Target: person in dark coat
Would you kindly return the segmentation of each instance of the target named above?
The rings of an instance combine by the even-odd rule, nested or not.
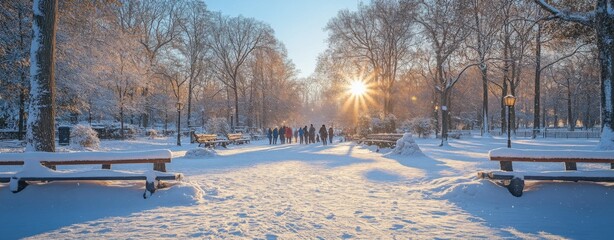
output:
[[[305,127],[303,129],[303,136],[305,139],[305,144],[309,144],[309,130],[307,130],[307,125],[305,125]]]
[[[267,138],[269,139],[269,143],[270,145],[272,144],[272,140],[273,132],[271,128],[268,128],[267,133]]]
[[[276,127],[273,131],[273,144],[277,144],[278,133],[278,129]]]
[[[309,135],[309,139],[310,143],[315,143],[315,137],[316,133],[315,132],[315,127],[313,127],[313,124],[310,124]]]
[[[304,132],[303,128],[299,127],[298,134],[300,144],[303,144],[304,142]]]
[[[282,144],[286,143],[284,142],[285,140],[285,126],[282,126],[279,131],[280,143]]]
[[[334,131],[332,127],[331,126],[328,130],[329,143],[330,141],[331,145],[333,140]]]
[[[323,145],[327,145],[327,141],[328,139],[327,134],[327,130],[325,126],[326,125],[322,125],[320,129],[319,130],[319,135],[323,144]]]

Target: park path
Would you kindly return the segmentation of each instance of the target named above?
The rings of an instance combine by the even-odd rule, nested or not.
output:
[[[172,165],[173,171],[186,172],[186,181],[202,190],[203,198],[200,203],[189,206],[164,207],[133,213],[127,216],[114,216],[76,224],[35,236],[35,238],[124,238],[128,236],[139,238],[222,238],[281,239],[328,239],[351,238],[367,239],[446,238],[472,238],[492,236],[496,231],[490,229],[477,219],[448,201],[435,197],[439,193],[446,191],[447,181],[458,181],[458,179],[428,179],[428,169],[421,169],[404,166],[397,161],[348,143],[325,146],[315,145],[248,145],[231,150],[219,151],[220,156],[210,159],[187,159],[177,158]]]

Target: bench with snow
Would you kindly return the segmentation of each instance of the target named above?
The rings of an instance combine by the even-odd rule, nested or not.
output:
[[[231,141],[224,139],[219,138],[216,134],[202,134],[192,133],[193,137],[193,140],[198,143],[199,143],[199,148],[202,144],[205,147],[211,147],[215,148],[215,146],[221,146],[225,148],[227,147],[227,146]]]
[[[251,139],[248,137],[243,136],[243,134],[239,133],[235,133],[237,134],[227,134],[227,136],[228,140],[235,144],[238,144],[249,143]]]
[[[390,148],[394,148],[396,144],[396,141],[401,138],[404,134],[370,134],[366,136],[368,137],[358,140],[357,139],[358,143],[361,143],[369,145],[376,145],[381,148],[387,147]]]
[[[170,163],[172,156],[170,150],[155,150],[153,151],[123,152],[62,152],[58,153],[42,152],[12,153],[4,153],[0,154],[0,165],[23,165],[21,171],[0,173],[0,182],[8,183],[12,192],[16,193],[28,186],[28,181],[38,181],[42,182],[57,181],[77,181],[96,180],[100,181],[115,180],[146,180],[146,190],[142,197],[146,198],[155,192],[157,188],[165,187],[160,180],[181,180],[182,174],[166,173],[166,163]],[[154,169],[143,172],[138,172],[119,170],[111,170],[111,165],[116,164],[152,164]],[[82,170],[56,170],[56,167],[61,165],[102,165],[102,169]]]
[[[518,197],[522,196],[525,180],[542,180],[569,181],[614,182],[614,171],[610,170],[601,170],[577,171],[577,163],[610,163],[610,169],[614,169],[614,151],[591,151],[569,150],[527,150],[503,148],[494,149],[489,152],[489,157],[491,161],[499,161],[501,171],[483,172],[478,172],[478,178],[487,178],[495,180],[503,180],[504,184],[512,195]],[[512,162],[557,163],[564,163],[565,171],[553,171],[531,172],[519,171],[513,172]]]

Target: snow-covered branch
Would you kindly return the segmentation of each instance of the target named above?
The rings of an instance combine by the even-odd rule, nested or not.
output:
[[[549,12],[555,16],[564,20],[569,21],[576,22],[587,26],[591,26],[594,20],[594,15],[595,15],[594,11],[584,13],[576,12],[572,12],[561,10],[548,3],[544,0],[534,0],[539,5],[545,10]]]

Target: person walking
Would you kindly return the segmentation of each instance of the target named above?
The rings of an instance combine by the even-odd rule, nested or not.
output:
[[[286,136],[285,134],[286,139],[286,143],[291,144],[292,142],[292,128],[288,127],[287,126],[285,130],[286,132],[285,131]]]
[[[272,140],[273,132],[271,128],[268,128],[267,133],[267,138],[269,139],[269,143],[270,145],[272,144]]]
[[[294,136],[294,143],[298,143],[298,134],[299,136],[298,131],[299,133],[298,129],[295,129],[293,134]]]
[[[305,139],[305,144],[309,144],[309,130],[307,130],[307,125],[305,125],[305,127],[303,129],[303,136]]]
[[[328,138],[327,135],[327,130],[325,126],[326,125],[322,125],[320,129],[319,130],[319,135],[323,144],[323,145],[327,145]]]
[[[298,134],[298,136],[300,140],[300,144],[303,144],[304,142],[304,132],[303,128],[299,127]]]
[[[328,130],[329,143],[330,142],[332,145],[333,141],[334,131],[332,127],[331,126]]]
[[[284,143],[285,139],[285,126],[282,126],[279,131],[280,143],[280,144],[284,144],[285,142]]]
[[[273,144],[277,144],[278,133],[278,129],[276,127],[273,131]]]
[[[309,142],[311,143],[315,143],[315,127],[313,127],[313,124],[310,124],[309,135]]]

